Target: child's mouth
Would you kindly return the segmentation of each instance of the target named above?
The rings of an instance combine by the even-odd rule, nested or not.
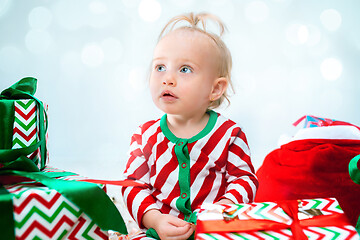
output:
[[[177,96],[172,93],[173,92],[167,91],[163,91],[161,94],[161,99],[165,100],[166,101],[173,101],[177,99]]]

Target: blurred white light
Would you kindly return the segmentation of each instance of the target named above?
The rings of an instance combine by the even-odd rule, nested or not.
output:
[[[89,67],[94,67],[98,66],[102,64],[104,59],[104,53],[102,49],[99,45],[95,44],[87,44],[83,49],[81,55],[82,62],[86,65],[91,66]]]
[[[138,12],[141,18],[145,21],[149,22],[153,22],[157,20],[160,17],[161,13],[162,10],[161,5],[157,0],[142,0],[139,5]]]
[[[246,19],[250,21],[250,22],[257,23],[262,22],[268,18],[269,12],[268,6],[262,1],[253,1],[247,5],[245,9],[245,13]]]
[[[341,62],[335,58],[326,58],[321,64],[320,68],[322,76],[327,80],[328,80],[332,81],[337,79],[341,76],[343,68]]]
[[[43,7],[37,7],[33,9],[32,9],[30,13],[29,14],[29,23],[32,28],[38,30],[43,30],[47,28],[51,23],[52,19],[52,14],[47,8]]]
[[[327,9],[322,12],[320,16],[320,19],[323,25],[327,30],[331,31],[335,31],[340,27],[342,20],[341,14],[337,11],[334,9]]]
[[[10,0],[0,0],[0,17],[7,12],[10,6],[10,4],[13,2]]]
[[[34,53],[38,54],[45,53],[48,49],[53,41],[51,36],[50,35],[47,31],[37,30],[30,30],[27,34],[25,38],[25,43],[28,50]]]
[[[105,3],[100,1],[92,1],[89,6],[90,11],[95,14],[103,14],[107,12],[108,10],[107,4],[106,6]]]
[[[311,46],[315,46],[316,45],[320,42],[321,38],[321,34],[319,30],[316,26],[312,25],[309,25],[307,26],[309,34],[307,42],[306,40],[307,45]]]
[[[105,39],[102,43],[101,46],[104,52],[105,61],[114,62],[115,62],[121,59],[122,55],[123,49],[121,42],[119,40],[112,38],[107,38],[109,39]]]
[[[11,46],[7,46],[0,49],[0,69],[2,72],[13,73],[18,73],[19,69],[18,68],[23,65],[23,58],[24,60],[23,54],[17,47]]]
[[[300,24],[292,24],[287,28],[286,33],[286,37],[289,42],[294,45],[300,45],[304,44],[308,41],[309,37],[309,31],[307,26]]]
[[[303,44],[308,40],[309,36],[309,32],[307,27],[303,25],[302,24],[299,28],[297,33],[299,42],[301,43],[299,44]]]

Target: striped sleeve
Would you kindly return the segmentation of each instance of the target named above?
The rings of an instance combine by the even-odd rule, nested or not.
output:
[[[142,221],[141,221],[143,216],[148,210],[153,209],[159,209],[156,203],[156,199],[152,195],[152,188],[150,182],[150,176],[148,162],[142,146],[142,131],[141,126],[136,133],[132,136],[130,148],[129,153],[129,157],[124,174],[126,180],[135,182],[140,183],[140,186],[134,186],[122,187],[121,190],[124,200],[129,212],[141,228],[143,228]]]
[[[228,160],[227,167],[227,174],[226,178],[228,183],[224,197],[229,199],[236,203],[246,203],[254,201],[255,196],[258,186],[258,181],[252,163],[251,164],[250,152],[245,134],[239,126],[233,129],[230,142]]]

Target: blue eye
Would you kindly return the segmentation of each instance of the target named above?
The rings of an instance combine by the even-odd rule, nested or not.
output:
[[[181,68],[180,72],[185,73],[192,73],[193,72],[191,68],[187,66],[185,66]]]
[[[166,70],[164,66],[163,65],[160,65],[156,66],[156,71],[161,72],[165,71]]]

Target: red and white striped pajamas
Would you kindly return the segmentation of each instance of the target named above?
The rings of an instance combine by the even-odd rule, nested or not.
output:
[[[258,184],[250,158],[250,153],[245,134],[236,123],[211,110],[209,121],[204,130],[191,139],[179,139],[168,130],[165,114],[161,119],[147,122],[139,127],[131,139],[130,156],[124,174],[127,180],[134,181],[141,184],[141,186],[122,187],[122,192],[127,208],[140,227],[144,228],[141,221],[144,213],[151,209],[159,209],[162,213],[176,216],[182,219],[186,218],[187,213],[178,208],[182,197],[187,197],[191,205],[191,212],[204,203],[214,203],[225,197],[236,203],[244,203],[253,202]],[[186,167],[189,171],[188,193],[186,189]]]

